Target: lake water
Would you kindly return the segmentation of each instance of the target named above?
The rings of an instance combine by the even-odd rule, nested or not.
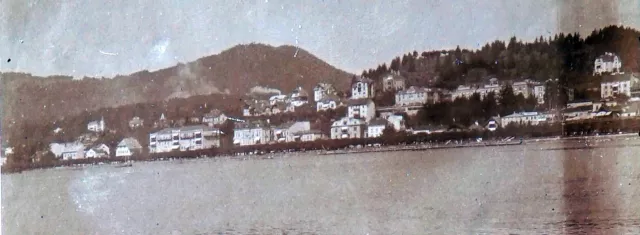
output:
[[[434,150],[430,151],[322,156],[292,154],[272,159],[212,159],[187,161],[135,163],[132,168],[117,168],[107,165],[73,169],[49,169],[2,176],[2,234],[568,234],[640,234],[640,138],[624,137],[608,141],[605,137],[585,141],[547,141],[517,146]]]

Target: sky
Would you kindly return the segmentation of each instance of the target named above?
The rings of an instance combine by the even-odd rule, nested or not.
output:
[[[218,53],[235,45],[256,42],[277,46],[285,44],[299,46],[332,65],[349,72],[356,73],[389,61],[395,57],[414,50],[452,49],[457,45],[466,48],[476,48],[496,39],[505,40],[514,35],[526,41],[541,36],[548,37],[560,31],[580,31],[584,33],[609,24],[620,24],[640,29],[640,0],[595,0],[586,5],[581,1],[529,0],[414,0],[379,1],[375,0],[236,0],[232,1],[192,0],[85,0],[81,1],[17,0],[1,0],[0,5],[0,71],[26,72],[41,76],[56,75],[112,77],[118,74],[127,74],[146,69],[151,71],[195,60],[201,57]]]

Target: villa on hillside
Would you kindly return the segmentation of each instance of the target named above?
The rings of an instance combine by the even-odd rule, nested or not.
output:
[[[400,72],[390,72],[392,73],[388,74],[382,78],[382,87],[384,92],[393,91],[397,91],[404,90],[406,85],[406,78],[402,77],[399,73]]]
[[[527,79],[528,80],[513,82],[511,85],[513,89],[514,94],[517,95],[521,94],[526,98],[533,94],[534,85],[531,81]]]
[[[331,139],[344,139],[363,138],[365,129],[366,128],[365,123],[362,119],[353,118],[349,117],[344,117],[340,119],[333,122],[331,128]]]
[[[544,85],[540,84],[534,84],[533,91],[535,97],[536,97],[538,104],[543,104],[545,103],[544,96],[545,96],[546,88]]]
[[[496,96],[499,95],[501,87],[499,83],[497,78],[490,78],[489,83],[479,86],[475,86],[461,85],[455,90],[451,94],[451,100],[454,100],[458,98],[470,98],[474,93],[478,93],[483,100],[489,93],[494,93]]]
[[[632,97],[632,90],[637,90],[639,84],[639,78],[631,73],[620,73],[616,74],[605,75],[602,79],[600,91],[602,99],[614,97],[618,95],[625,95],[628,97]]]
[[[395,106],[403,106],[422,105],[429,102],[429,97],[431,93],[431,99],[435,101],[434,95],[437,96],[437,93],[431,92],[429,89],[425,88],[411,86],[407,89],[398,91],[395,96]]]
[[[338,96],[334,95],[325,95],[322,99],[318,100],[316,104],[316,111],[321,112],[319,111],[324,111],[332,109],[336,109],[338,107],[343,105],[343,104]]]
[[[351,99],[366,99],[375,97],[375,86],[373,80],[370,79],[365,77],[359,76],[358,75],[355,80],[351,86]]]
[[[318,83],[314,88],[314,101],[317,102],[328,96],[336,95],[337,94],[336,90],[333,86],[332,84],[326,83]]]
[[[621,72],[622,63],[619,57],[615,54],[610,52],[606,52],[606,53],[602,55],[597,57],[594,62],[594,70],[593,75],[597,75],[605,73],[616,73]]]
[[[142,121],[144,120],[137,116],[134,116],[129,122],[129,127],[132,129],[139,128],[137,127],[142,127],[144,122]]]
[[[89,122],[86,129],[92,132],[104,132],[105,130],[105,125],[104,118],[99,119],[101,120],[93,121]]]

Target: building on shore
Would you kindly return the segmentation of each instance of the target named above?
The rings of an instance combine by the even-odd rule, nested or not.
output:
[[[273,138],[274,142],[279,142],[277,143],[286,142],[296,142],[301,141],[299,135],[295,134],[299,132],[309,131],[311,130],[309,121],[299,121],[297,122],[288,122],[273,128]]]
[[[140,154],[142,150],[142,146],[140,144],[135,138],[129,137],[130,138],[125,138],[119,142],[116,148],[115,156],[118,157],[129,157],[138,154]]]
[[[310,130],[306,131],[303,131],[297,132],[293,134],[295,139],[298,139],[303,142],[309,142],[318,140],[325,139],[327,138],[325,134],[322,131],[318,130]]]
[[[101,144],[85,149],[85,158],[108,158],[110,155],[110,151],[109,147],[104,144]]]
[[[375,117],[375,111],[376,111],[374,102],[370,99],[352,99],[347,101],[348,107],[348,117],[358,119],[362,118],[366,123],[370,120]]]
[[[365,133],[364,134],[366,128],[365,121],[361,119],[349,117],[344,117],[340,119],[333,122],[331,128],[331,139],[344,139],[363,138]]]
[[[375,118],[377,119],[373,119],[367,124],[367,128],[366,137],[369,138],[374,138],[381,137],[388,124],[387,120],[380,118]]]
[[[520,112],[518,113],[514,113],[510,115],[505,116],[501,118],[502,125],[506,126],[512,123],[519,125],[527,125],[525,124],[534,125],[538,125],[545,122],[549,122],[555,120],[555,114],[551,113],[527,112]]]
[[[65,160],[83,159],[85,153],[84,151],[86,146],[79,142],[68,142],[66,143],[54,143],[50,144],[50,152],[54,154],[55,157]]]
[[[239,122],[235,123],[234,134],[233,141],[234,145],[245,146],[264,144],[269,144],[272,140],[273,134],[272,129],[268,121],[255,121],[253,122]]]
[[[220,141],[219,137],[221,134],[220,130],[202,125],[196,125],[192,126],[187,126],[179,128],[167,128],[151,134],[149,136],[149,153],[164,153],[174,151],[189,151],[207,149],[220,146]]]
[[[640,83],[639,78],[632,73],[620,73],[616,74],[612,74],[603,76],[600,90],[601,94],[601,98],[605,99],[613,97],[620,95],[624,95],[627,97],[632,97],[632,90],[636,90],[636,89]]]

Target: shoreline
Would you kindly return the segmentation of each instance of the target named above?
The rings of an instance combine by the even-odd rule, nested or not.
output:
[[[609,138],[638,137],[638,133],[622,133],[617,134],[586,136],[568,136],[570,137],[555,136],[536,138],[524,138],[516,140],[514,138],[508,141],[502,140],[480,141],[464,141],[459,143],[455,143],[451,140],[446,143],[433,144],[425,143],[390,145],[384,145],[354,146],[346,149],[330,150],[305,150],[286,152],[256,153],[254,154],[229,154],[209,156],[177,157],[171,157],[155,158],[143,160],[132,160],[132,163],[155,162],[171,162],[178,161],[178,165],[186,161],[195,161],[205,159],[257,160],[268,160],[292,154],[307,154],[312,153],[320,156],[354,154],[391,152],[441,150],[446,149],[471,148],[498,147],[515,146],[554,141],[573,141]],[[18,174],[27,171],[31,171],[55,169],[83,169],[93,166],[103,166],[107,165],[115,168],[123,162],[110,159],[104,161],[93,163],[62,165],[58,166],[37,168],[26,169],[14,172],[8,171],[3,171],[2,174]]]

